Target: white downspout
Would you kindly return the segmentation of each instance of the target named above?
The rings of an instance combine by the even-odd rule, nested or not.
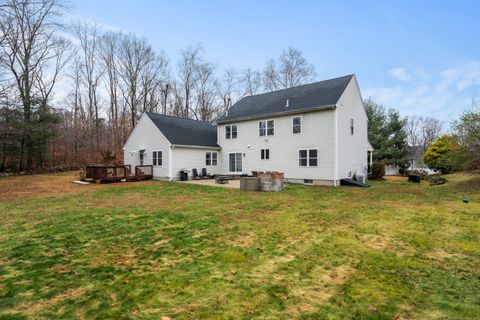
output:
[[[370,161],[369,161],[370,163],[369,170],[370,168],[369,172],[371,175],[372,171],[373,155],[373,151],[370,151]]]
[[[337,161],[338,157],[337,153],[338,151],[338,119],[337,110],[336,106],[333,110],[334,114],[333,118],[334,130],[334,146],[333,159],[333,163],[334,175],[333,173],[334,179],[334,184],[335,188],[337,186],[338,174],[338,165]]]
[[[173,179],[173,147],[174,146],[170,145],[169,152],[169,181],[172,181]]]

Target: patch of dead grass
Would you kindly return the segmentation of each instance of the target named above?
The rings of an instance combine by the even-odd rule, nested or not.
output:
[[[414,253],[415,249],[410,245],[402,241],[394,239],[393,237],[384,236],[375,234],[364,234],[357,237],[360,241],[369,247],[376,250],[392,252],[398,256],[410,255]]]
[[[246,233],[230,235],[226,240],[227,245],[242,247],[249,247],[253,245],[257,239],[257,235],[253,232],[246,232]]]
[[[298,286],[290,292],[291,297],[288,301],[287,305],[287,309],[290,314],[300,314],[306,312],[311,312],[317,309],[318,305],[325,303],[334,295],[338,287],[347,282],[354,270],[348,266],[342,265],[327,270],[321,267],[315,268],[312,272],[314,281],[307,284]]]
[[[438,260],[445,260],[455,258],[463,259],[468,258],[464,255],[459,253],[452,253],[440,248],[436,248],[434,249],[429,251],[424,254],[426,257],[431,259]]]
[[[0,178],[0,201],[11,200],[22,200],[38,198],[54,197],[77,194],[87,192],[91,192],[109,188],[126,187],[155,184],[160,182],[151,180],[138,182],[132,182],[105,184],[100,184],[80,185],[72,183],[73,180],[79,180],[79,175],[77,171],[57,173],[15,176],[4,177]]]
[[[16,305],[14,313],[23,313],[34,316],[37,316],[45,311],[50,309],[55,306],[67,300],[73,299],[77,299],[85,295],[90,288],[88,287],[81,287],[77,288],[71,289],[59,294],[48,300],[44,299],[35,299],[34,301],[26,300],[22,300],[22,302]]]

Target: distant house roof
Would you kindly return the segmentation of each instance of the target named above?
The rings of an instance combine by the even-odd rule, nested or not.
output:
[[[147,112],[146,114],[158,128],[171,144],[175,145],[209,147],[219,147],[217,143],[217,131],[216,127],[207,122],[158,114]]]
[[[236,121],[251,119],[296,112],[318,110],[333,108],[336,104],[354,75],[349,75],[341,77],[322,81],[296,87],[245,97],[230,107],[227,114],[219,118],[217,123],[226,123]]]

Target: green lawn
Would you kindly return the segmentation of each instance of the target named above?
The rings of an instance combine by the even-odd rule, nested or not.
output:
[[[118,187],[110,185],[96,191],[74,195],[25,200],[7,200],[0,203],[0,319],[41,319],[64,318],[158,319],[165,317],[181,319],[472,319],[480,316],[480,193],[472,187],[462,188],[461,182],[471,177],[459,175],[448,177],[452,181],[442,186],[430,187],[425,183],[418,185],[401,182],[374,182],[371,189],[290,186],[282,193],[256,193],[212,187],[162,182]],[[471,203],[461,202],[465,191]]]

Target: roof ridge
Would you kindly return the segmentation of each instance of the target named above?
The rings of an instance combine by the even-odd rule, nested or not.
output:
[[[166,117],[171,118],[183,120],[194,121],[199,123],[203,123],[208,124],[212,126],[215,126],[210,123],[211,122],[199,120],[188,118],[175,116],[162,114],[153,112],[146,112],[148,111],[144,112],[148,115],[153,115],[162,117]]]
[[[342,78],[346,78],[355,76],[355,74],[348,74],[350,75],[341,76],[333,78],[317,81],[288,88],[279,89],[271,91],[261,93],[253,95],[246,96],[239,100],[242,100],[248,98],[255,97],[268,94],[277,93],[283,91],[290,90],[292,89],[305,87],[318,84],[324,82],[341,79]]]

